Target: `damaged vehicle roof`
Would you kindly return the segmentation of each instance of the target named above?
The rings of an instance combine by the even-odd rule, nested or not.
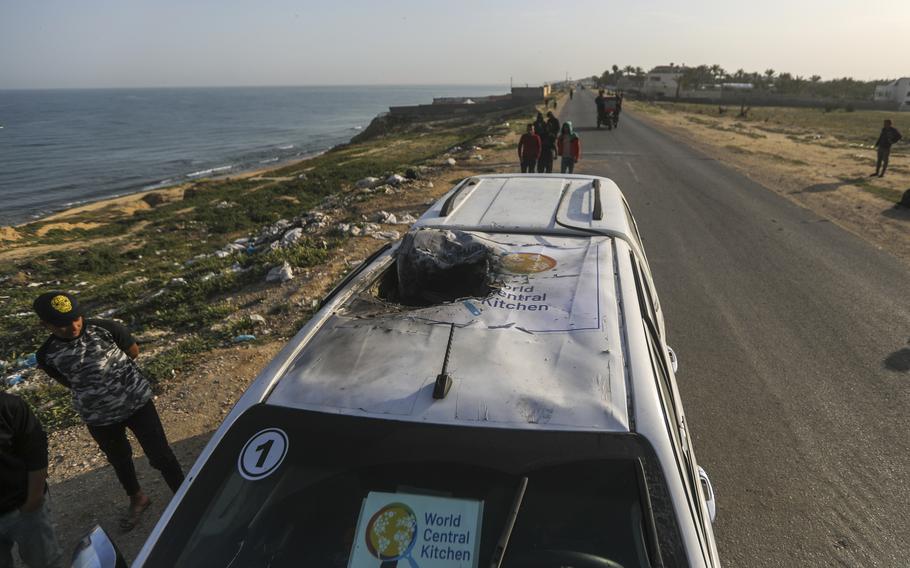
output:
[[[386,253],[355,290],[344,299],[287,366],[267,400],[269,404],[362,416],[384,416],[394,419],[494,427],[629,431],[627,380],[614,261],[617,239],[626,255],[634,243],[623,198],[611,181],[595,189],[589,176],[529,176],[514,184],[515,175],[467,180],[423,216],[399,247]],[[403,294],[410,288],[425,290],[434,286],[433,282],[412,286],[413,273],[430,274],[439,266],[438,284],[449,288],[416,300]],[[477,283],[461,272],[456,279],[447,271],[458,270],[458,257],[477,264],[480,248],[487,253]],[[442,400],[432,397],[436,378],[445,371],[452,379],[451,391]],[[604,207],[603,231],[590,232],[594,207]]]

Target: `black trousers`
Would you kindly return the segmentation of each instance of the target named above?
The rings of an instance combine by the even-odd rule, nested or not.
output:
[[[154,403],[150,400],[146,404],[123,422],[103,426],[87,425],[89,431],[115,471],[118,479],[128,495],[135,495],[140,489],[132,456],[132,449],[126,434],[126,427],[133,432],[149,460],[150,466],[159,471],[172,491],[176,492],[184,478],[180,464],[169,445]]]
[[[883,147],[879,146],[877,150],[876,172],[880,171],[883,175],[887,168],[889,161],[891,147]]]
[[[536,163],[536,159],[522,159],[521,162],[521,173],[534,173]]]
[[[542,154],[540,158],[537,163],[537,173],[552,173],[553,159],[551,153],[549,156]]]

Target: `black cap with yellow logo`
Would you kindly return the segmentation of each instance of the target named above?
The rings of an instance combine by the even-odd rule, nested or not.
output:
[[[49,292],[39,296],[33,303],[33,308],[41,320],[56,325],[65,325],[78,319],[82,314],[76,298],[69,294],[64,292]]]

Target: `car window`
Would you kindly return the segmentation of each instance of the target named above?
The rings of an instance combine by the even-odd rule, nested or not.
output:
[[[417,563],[443,555],[464,554],[473,566],[488,565],[523,479],[528,481],[503,566],[519,568],[544,551],[572,551],[614,561],[625,567],[683,565],[678,531],[656,460],[645,441],[635,434],[605,434],[530,432],[426,425],[341,417],[281,409],[254,410],[255,417],[243,419],[236,434],[228,436],[190,489],[152,553],[149,565],[188,566],[347,566],[353,554],[373,554],[365,541],[377,531],[372,505],[385,504],[380,510],[411,523],[402,546],[388,553],[403,561],[406,548]],[[239,470],[249,443],[266,425],[287,433],[287,455],[271,476],[249,480]],[[249,464],[271,461],[260,452],[250,455]],[[281,414],[299,422],[290,428],[279,419]]]

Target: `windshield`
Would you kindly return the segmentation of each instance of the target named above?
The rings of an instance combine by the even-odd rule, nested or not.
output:
[[[664,514],[652,510],[664,497],[645,471],[648,461],[638,436],[449,427],[345,417],[259,406],[244,415],[222,442],[185,497],[151,555],[148,566],[213,567],[371,566],[376,567],[489,566],[497,544],[501,543],[522,479],[528,480],[502,563],[503,567],[552,566],[673,566],[677,530]],[[578,558],[599,560],[601,564],[578,563]]]

